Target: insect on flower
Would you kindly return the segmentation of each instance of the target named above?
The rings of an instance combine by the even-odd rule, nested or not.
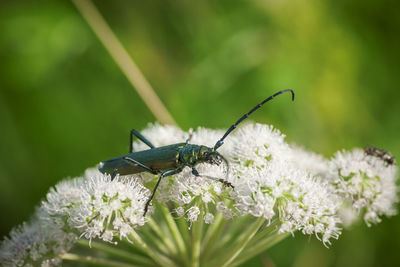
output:
[[[282,93],[291,92],[293,102],[294,98],[294,92],[290,89],[286,89],[278,92],[261,102],[244,115],[226,131],[222,138],[217,141],[213,147],[208,147],[203,145],[189,144],[191,138],[191,134],[186,142],[169,145],[156,148],[151,142],[137,131],[132,129],[130,133],[130,145],[129,154],[100,162],[98,169],[100,172],[111,174],[112,180],[117,174],[126,175],[144,172],[148,172],[156,175],[161,174],[153,190],[151,195],[146,203],[143,216],[147,213],[149,204],[153,198],[162,178],[176,174],[181,172],[185,166],[192,168],[192,174],[196,176],[218,181],[227,186],[234,188],[232,184],[225,179],[202,175],[196,170],[196,165],[200,163],[207,163],[215,165],[220,165],[223,161],[229,170],[228,161],[216,150],[224,144],[223,140],[245,119],[252,113],[266,103]],[[133,152],[133,135],[141,141],[151,148],[143,151]]]
[[[388,151],[374,147],[365,147],[364,149],[364,153],[367,155],[373,156],[381,159],[388,165],[394,165],[396,164],[396,160],[395,159]]]

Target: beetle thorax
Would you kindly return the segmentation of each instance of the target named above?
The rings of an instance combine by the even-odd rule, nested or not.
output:
[[[193,166],[197,164],[198,163],[205,162],[206,160],[206,152],[208,152],[212,149],[205,146],[199,145],[189,144],[180,150],[179,157],[179,159],[180,163],[186,166]]]

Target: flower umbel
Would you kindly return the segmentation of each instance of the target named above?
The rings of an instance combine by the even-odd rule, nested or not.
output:
[[[337,152],[334,157],[330,162],[330,168],[329,177],[331,180],[331,184],[335,187],[336,191],[351,208],[352,212],[361,213],[364,219],[367,224],[380,222],[382,215],[392,216],[396,214],[396,210],[394,205],[398,200],[397,194],[398,188],[396,187],[397,171],[397,167],[393,165],[389,165],[383,160],[377,157],[365,154],[363,150],[359,149]],[[357,218],[355,215],[351,217]],[[347,224],[351,224],[350,220]]]
[[[104,175],[96,171],[88,171],[89,176],[63,181],[50,190],[29,224],[25,224],[13,230],[10,237],[3,242],[0,257],[9,262],[11,266],[24,266],[31,263],[38,262],[49,265],[58,265],[61,255],[69,251],[73,244],[81,237],[89,240],[98,239],[116,244],[116,239],[124,239],[132,242],[129,235],[136,227],[141,226],[146,222],[143,213],[144,204],[149,194],[149,190],[134,180],[117,178],[112,182],[109,175]]]
[[[368,224],[380,222],[382,215],[395,215],[397,166],[387,164],[381,159],[364,154],[362,150],[338,153],[329,161],[321,156],[285,142],[285,136],[271,126],[258,124],[248,124],[233,132],[218,151],[228,160],[230,166],[205,164],[196,165],[200,177],[194,175],[189,167],[175,175],[163,178],[147,215],[143,217],[144,206],[148,199],[158,177],[147,173],[135,174],[114,179],[94,169],[88,169],[82,177],[63,181],[51,189],[30,221],[13,230],[0,246],[0,260],[8,266],[60,265],[61,260],[88,261],[105,265],[176,266],[198,265],[213,266],[235,266],[260,253],[292,233],[299,231],[306,235],[314,235],[326,245],[340,236],[341,226],[349,224],[348,215],[356,218],[360,213]],[[151,125],[142,132],[154,145],[160,146],[184,142],[190,135],[174,126]],[[200,128],[193,133],[191,143],[212,147],[224,132]],[[148,149],[144,144],[137,142],[133,144],[135,151]],[[224,186],[218,179],[228,180],[234,188]],[[92,249],[81,249],[83,245]]]
[[[144,225],[145,219],[142,212],[146,201],[149,195],[149,190],[133,179],[121,179],[118,177],[112,181],[110,176],[99,173],[92,172],[92,175],[60,183],[47,194],[47,201],[43,202],[42,206],[50,218],[63,221],[65,225],[87,239],[91,240],[97,238],[107,242],[111,242],[116,238],[120,239],[124,238],[128,240],[130,232],[139,226]]]
[[[310,174],[298,167],[293,157],[298,151],[294,153],[289,145],[283,141],[284,137],[280,132],[268,126],[256,124],[243,127],[235,138],[235,149],[232,153],[233,161],[237,162],[235,166],[237,178],[235,182],[236,190],[232,193],[232,197],[235,201],[235,207],[243,214],[250,214],[256,217],[263,217],[269,222],[277,217],[281,223],[279,233],[292,232],[300,230],[305,234],[315,234],[321,237],[322,241],[329,244],[329,238],[338,238],[340,231],[340,220],[337,215],[338,207],[337,196],[326,189],[327,184],[316,179]],[[243,144],[240,140],[252,140]]]

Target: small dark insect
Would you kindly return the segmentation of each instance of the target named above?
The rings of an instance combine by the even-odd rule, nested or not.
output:
[[[396,160],[395,159],[388,151],[374,147],[365,147],[364,149],[364,153],[367,155],[373,156],[381,159],[388,165],[394,165],[396,164]]]
[[[217,141],[213,148],[202,145],[189,144],[191,136],[183,143],[169,145],[156,148],[150,141],[133,128],[130,133],[130,145],[129,154],[115,158],[100,162],[98,169],[102,173],[110,173],[113,180],[117,174],[122,175],[128,175],[147,171],[153,174],[161,174],[153,190],[151,195],[145,205],[143,217],[147,213],[150,203],[153,198],[162,178],[179,173],[187,166],[192,169],[192,174],[196,176],[218,181],[227,186],[234,188],[232,184],[224,179],[202,175],[196,170],[196,166],[200,163],[206,163],[220,165],[223,161],[229,169],[228,161],[220,154],[216,150],[223,145],[223,141],[236,127],[240,123],[256,110],[275,97],[283,93],[288,92],[292,93],[292,102],[294,99],[294,92],[290,89],[286,89],[278,92],[266,99],[256,106],[243,116],[227,130],[221,139]],[[133,152],[133,136],[135,136],[141,141],[151,148],[148,150]]]

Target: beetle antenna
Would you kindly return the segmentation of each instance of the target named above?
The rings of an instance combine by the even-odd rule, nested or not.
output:
[[[252,113],[256,110],[258,109],[267,102],[271,100],[275,97],[283,93],[287,92],[291,92],[292,97],[292,101],[294,101],[294,93],[292,89],[288,89],[280,91],[269,97],[256,106],[243,116],[227,130],[221,139],[217,141],[213,149],[216,150],[221,146],[222,146],[224,142],[223,141],[237,126],[239,124],[245,119]]]

